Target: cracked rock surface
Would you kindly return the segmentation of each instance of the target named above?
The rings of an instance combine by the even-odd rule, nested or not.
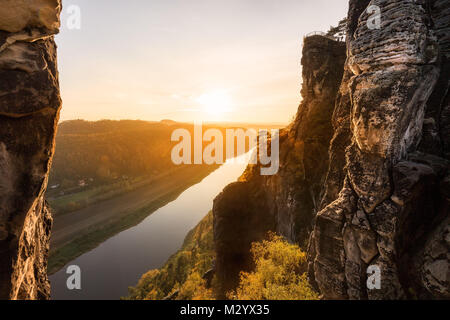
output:
[[[1,0],[0,17],[0,211],[0,299],[48,299],[50,295],[50,287],[47,275],[47,262],[52,218],[43,196],[46,188],[49,170],[54,149],[54,141],[61,103],[58,80],[56,47],[53,37],[58,31],[61,5],[59,0],[37,0],[33,1],[17,0]]]
[[[330,196],[326,207],[317,213],[315,228],[311,235],[310,250],[310,276],[326,299],[364,299],[449,298],[448,259],[448,248],[445,240],[449,214],[448,195],[442,184],[448,179],[449,165],[445,147],[449,137],[443,131],[449,123],[445,111],[448,107],[448,42],[442,31],[449,26],[449,17],[441,14],[449,9],[450,3],[441,1],[373,0],[364,5],[377,5],[381,8],[381,29],[367,28],[368,13],[364,10],[355,15],[354,10],[364,4],[351,1],[349,17],[347,75],[343,80],[344,91],[349,97],[345,102],[350,128],[345,152],[344,186],[334,201]],[[381,290],[369,290],[366,284],[367,270],[373,264],[381,269]],[[332,173],[340,170],[331,164],[327,184],[338,184],[343,177]],[[338,149],[331,146],[330,154],[342,154],[343,148]],[[329,239],[336,239],[335,244]]]
[[[449,267],[450,155],[449,58],[450,2],[443,0],[349,0],[345,63],[327,63],[314,57],[339,57],[339,49],[324,45],[314,47],[312,39],[306,38],[303,51],[303,99],[296,120],[281,134],[280,171],[275,177],[262,178],[250,166],[239,183],[229,187],[216,199],[213,212],[217,259],[217,273],[225,289],[233,289],[239,269],[249,270],[248,242],[260,240],[265,230],[275,231],[308,250],[309,280],[325,299],[450,299]],[[369,267],[377,266],[381,273],[381,289],[369,289],[367,285]],[[370,14],[367,9],[375,4],[381,11],[381,24],[379,29],[368,28]],[[237,229],[246,238],[223,236]],[[238,191],[236,186],[243,183],[251,187]],[[337,69],[340,74],[339,80],[331,81]]]

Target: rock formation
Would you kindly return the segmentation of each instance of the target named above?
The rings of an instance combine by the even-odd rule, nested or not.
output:
[[[280,170],[276,176],[259,176],[260,166],[250,166],[238,182],[229,186],[214,200],[214,227],[217,256],[217,273],[223,286],[222,294],[231,289],[237,284],[239,271],[252,269],[249,253],[251,243],[260,240],[270,231],[275,230],[289,239],[305,246],[312,227],[313,218],[320,204],[320,195],[328,168],[328,147],[333,134],[332,119],[335,98],[342,78],[345,59],[345,43],[336,41],[320,36],[313,36],[305,39],[303,51],[303,83],[302,94],[304,98],[295,120],[291,126],[280,133]]]
[[[449,142],[450,138],[449,73],[450,2],[443,0],[349,0],[346,64],[339,43],[317,36],[305,40],[303,51],[303,100],[296,119],[281,135],[280,173],[272,177],[261,177],[250,167],[239,182],[230,186],[216,199],[213,209],[217,259],[217,274],[225,292],[235,286],[239,270],[251,269],[248,251],[251,241],[260,240],[268,230],[276,231],[290,240],[306,247],[304,240],[309,237],[308,253],[310,280],[326,299],[358,299],[449,298],[450,201]],[[372,290],[367,287],[368,266],[377,266],[381,272],[381,288]],[[369,27],[373,12],[367,8],[374,5],[381,9],[381,28]]]
[[[439,298],[448,297],[448,256],[450,243],[445,238],[448,227],[449,194],[446,186],[449,164],[443,146],[450,137],[440,130],[448,125],[448,117],[443,116],[448,105],[448,73],[446,73],[449,19],[441,14],[449,9],[449,3],[444,1],[381,1],[367,1],[367,5],[378,5],[382,12],[380,29],[368,29],[369,13],[365,10],[349,16],[357,20],[350,20],[347,43],[348,47],[347,70],[342,86],[348,98],[338,102],[337,107],[343,110],[350,122],[348,145],[330,149],[330,155],[346,155],[344,175],[335,175],[334,172],[343,170],[331,163],[326,185],[344,185],[338,195],[332,194],[325,202],[326,207],[317,214],[315,227],[311,237],[310,256],[311,274],[325,298],[342,299],[364,299]],[[368,290],[366,283],[368,265],[381,268],[381,290]],[[355,10],[356,1],[351,1],[350,10]],[[431,253],[435,244],[439,253]]]
[[[0,25],[0,219],[0,299],[47,299],[50,295],[50,288],[47,276],[47,260],[52,219],[43,196],[47,185],[48,173],[54,148],[54,140],[61,102],[60,98],[54,36],[58,31],[61,5],[59,0],[36,0],[32,1],[0,0]]]
[[[252,269],[249,252],[251,243],[262,239],[268,231],[276,231],[308,250],[310,280],[326,299],[358,299],[449,298],[450,206],[450,108],[449,97],[450,45],[450,1],[443,0],[350,0],[346,45],[321,36],[305,38],[303,53],[303,101],[294,122],[280,134],[280,172],[272,177],[259,176],[259,166],[250,166],[239,181],[229,186],[216,198],[213,211],[217,259],[216,270],[223,294],[237,285],[239,271]],[[52,219],[43,197],[53,154],[56,126],[61,105],[54,38],[59,28],[60,0],[0,0],[0,216],[0,299],[48,299],[50,290],[47,275],[47,257]],[[369,289],[366,283],[368,266],[377,266],[381,272],[381,289]],[[366,9],[374,5],[381,9],[381,28],[368,28],[372,13]]]

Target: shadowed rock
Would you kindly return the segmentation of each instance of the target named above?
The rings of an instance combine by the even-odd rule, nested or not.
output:
[[[334,188],[326,193],[323,203],[326,207],[317,214],[316,225],[311,237],[310,254],[310,275],[326,299],[364,299],[441,298],[448,297],[448,279],[443,275],[444,263],[448,271],[448,256],[437,261],[430,258],[430,246],[444,246],[445,232],[436,233],[436,227],[443,231],[448,210],[447,197],[440,192],[440,183],[448,174],[448,164],[441,141],[443,126],[436,125],[445,120],[445,103],[448,90],[448,73],[446,69],[446,37],[437,35],[450,18],[434,14],[440,10],[448,10],[449,4],[438,1],[389,1],[379,0],[370,2],[382,8],[381,29],[367,28],[368,13],[363,9],[358,17],[354,11],[356,1],[350,1],[350,26],[347,37],[348,53],[347,67],[350,72],[343,79],[344,92],[350,95],[344,102],[349,111],[350,130],[345,145],[330,148],[331,156],[342,155],[344,149],[346,157],[344,171],[340,160],[338,168],[331,162],[326,186]],[[368,265],[380,266],[382,286],[380,290],[369,290],[366,285]],[[336,200],[332,200],[337,186],[342,182],[342,175],[342,171],[347,182]],[[343,244],[335,248],[330,242],[333,236]],[[433,153],[441,157],[416,152],[418,150]],[[332,227],[322,221],[331,221]]]
[[[336,96],[343,73],[343,67],[345,60],[345,43],[332,40],[322,36],[311,36],[304,39],[302,64],[303,68],[303,82],[302,93],[304,97],[295,120],[291,126],[280,133],[280,170],[276,176],[260,176],[260,166],[250,166],[238,182],[227,187],[214,201],[214,229],[217,257],[216,268],[223,295],[237,285],[240,271],[247,271],[252,268],[250,250],[252,242],[259,241],[266,236],[268,231],[276,231],[293,242],[300,243],[305,250],[315,212],[320,204],[322,188],[328,168],[328,147],[333,134],[332,118]]]
[[[53,35],[58,32],[60,8],[60,0],[16,1],[4,0],[1,5],[0,23],[0,109],[0,299],[48,299],[50,295],[50,288],[47,276],[47,260],[52,219],[43,196],[47,185],[48,174],[53,154],[55,133],[61,105],[60,99],[55,45]]]
[[[310,283],[327,299],[358,299],[449,298],[449,171],[450,119],[448,70],[450,2],[437,0],[350,0],[347,30],[347,58],[344,67],[338,44],[314,37],[305,40],[303,55],[303,100],[295,121],[281,134],[280,171],[276,176],[261,178],[253,165],[249,167],[240,182],[227,188],[215,201],[214,209],[218,275],[224,291],[233,289],[238,282],[238,271],[251,269],[249,254],[250,242],[259,240],[267,230],[275,231],[306,248],[305,239],[309,237],[308,254]],[[371,290],[367,287],[368,267],[377,265],[381,271],[381,289]],[[370,13],[366,10],[370,4],[381,8],[381,25],[379,29],[368,28]]]

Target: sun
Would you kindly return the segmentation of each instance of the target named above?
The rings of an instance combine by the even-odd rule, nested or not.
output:
[[[221,90],[214,91],[202,94],[196,101],[203,107],[203,111],[207,113],[215,116],[223,114],[231,111],[232,107],[232,101],[231,97],[227,91]]]

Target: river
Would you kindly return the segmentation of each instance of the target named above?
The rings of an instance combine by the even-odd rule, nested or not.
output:
[[[52,292],[51,299],[60,300],[115,300],[127,295],[129,286],[134,286],[145,272],[162,267],[168,259],[172,255],[180,248],[187,233],[197,225],[212,208],[214,198],[229,184],[237,180],[247,166],[249,154],[228,161],[198,184],[191,187],[181,194],[177,199],[156,211],[136,226],[120,233],[104,242],[96,248],[71,262],[59,271],[50,277]],[[69,290],[66,283],[70,274],[66,273],[67,267],[74,265],[81,269],[81,290]]]

